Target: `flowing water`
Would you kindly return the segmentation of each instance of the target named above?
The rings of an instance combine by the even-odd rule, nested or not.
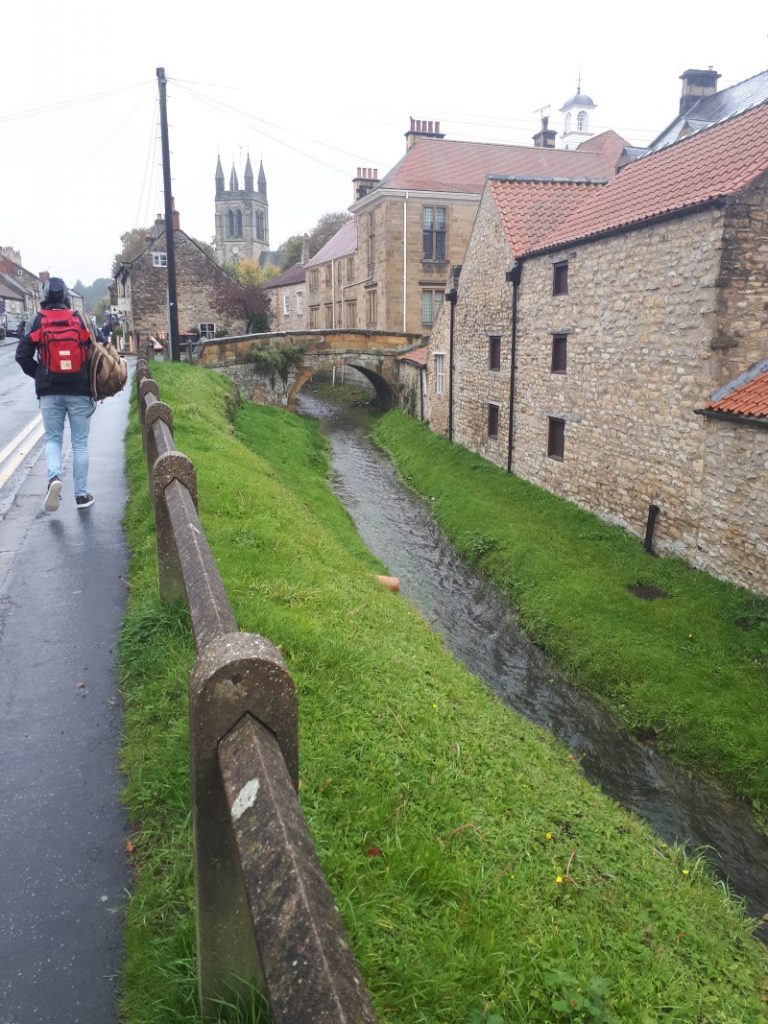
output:
[[[758,919],[768,912],[768,838],[755,827],[750,807],[717,787],[695,781],[656,752],[628,737],[608,712],[556,672],[522,630],[512,607],[495,587],[476,573],[449,544],[432,518],[427,502],[403,486],[389,458],[369,441],[370,419],[303,394],[298,403],[301,413],[322,419],[331,449],[332,488],[348,510],[368,548],[400,579],[401,593],[444,638],[447,648],[511,708],[555,735],[577,757],[585,776],[611,797],[644,818],[665,842],[682,842],[703,853],[734,894],[745,899],[750,913]],[[756,933],[768,942],[768,924]]]

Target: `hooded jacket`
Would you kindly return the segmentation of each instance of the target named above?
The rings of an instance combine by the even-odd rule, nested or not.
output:
[[[40,327],[42,320],[41,313],[37,313],[31,323],[26,326],[22,337],[18,343],[15,355],[15,359],[25,374],[34,378],[37,397],[48,394],[58,394],[91,396],[90,385],[87,372],[82,378],[75,377],[70,381],[52,381],[39,358],[39,346],[31,341],[30,335]],[[65,303],[42,303],[42,309],[62,310],[71,308]],[[87,334],[87,328],[79,312],[75,311],[74,316],[78,319]]]

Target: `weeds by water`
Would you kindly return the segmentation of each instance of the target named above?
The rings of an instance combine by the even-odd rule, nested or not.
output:
[[[645,552],[640,541],[569,503],[509,475],[396,411],[378,421],[374,437],[391,453],[409,485],[431,499],[432,512],[454,544],[511,598],[527,630],[569,677],[609,703],[633,734],[654,733],[659,749],[697,773],[718,779],[759,807],[768,807],[768,733],[765,714],[768,673],[768,601],[694,570],[678,559],[652,557]],[[476,523],[483,523],[482,538],[476,532]]]
[[[565,748],[500,704],[452,658],[403,599],[375,583],[376,564],[327,486],[324,446],[316,425],[277,410],[244,405],[237,410],[234,431],[227,414],[227,383],[222,377],[180,363],[155,366],[162,399],[173,408],[176,445],[194,460],[198,477],[200,514],[241,628],[265,635],[281,648],[300,695],[301,803],[381,1024],[552,1024],[559,1021],[749,1023],[765,1019],[766,957],[748,922],[699,861],[656,840],[645,826],[587,784]],[[136,883],[129,907],[123,1007],[127,1024],[197,1021],[186,743],[186,680],[195,653],[184,610],[162,608],[156,598],[153,531],[138,431],[132,424],[128,439],[131,494],[126,520],[132,550],[131,601],[121,649],[127,730],[124,753]],[[485,561],[497,557],[500,546],[479,543],[475,527],[473,544]]]

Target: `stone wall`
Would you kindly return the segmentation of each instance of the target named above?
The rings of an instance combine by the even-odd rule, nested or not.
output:
[[[225,273],[184,232],[176,230],[174,238],[175,245],[178,318],[179,330],[182,334],[197,329],[201,323],[213,323],[216,328],[235,334],[242,333],[246,325],[242,317],[222,315],[215,310],[215,292],[218,283],[226,279]],[[128,291],[130,302],[130,330],[144,337],[150,335],[166,337],[168,332],[167,305],[167,269],[153,266],[152,252],[166,252],[165,236],[161,238],[131,264]]]
[[[642,537],[651,503],[660,507],[654,539],[655,551],[679,555],[708,572],[767,593],[765,486],[767,432],[696,416],[712,392],[768,354],[768,312],[764,287],[768,274],[768,194],[764,180],[735,201],[524,261],[519,296],[512,472]],[[505,468],[508,454],[512,287],[503,278],[511,260],[493,204],[483,199],[460,279],[454,347],[454,440]],[[428,405],[431,428],[447,433],[448,307],[444,308],[430,343]],[[548,456],[549,418],[565,421],[563,460]],[[553,296],[553,264],[568,259],[568,294]],[[566,335],[566,372],[551,371],[554,334]],[[446,395],[435,395],[434,357],[439,350],[446,353]],[[489,337],[500,337],[501,370],[489,369]],[[498,404],[498,437],[489,437],[488,406]]]

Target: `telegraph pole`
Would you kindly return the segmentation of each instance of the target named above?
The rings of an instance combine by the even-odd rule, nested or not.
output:
[[[179,361],[180,357],[176,276],[174,216],[170,166],[170,157],[166,97],[166,77],[164,68],[156,68],[159,87],[159,94],[164,196],[164,210],[167,262],[168,300],[168,311],[171,361]]]

